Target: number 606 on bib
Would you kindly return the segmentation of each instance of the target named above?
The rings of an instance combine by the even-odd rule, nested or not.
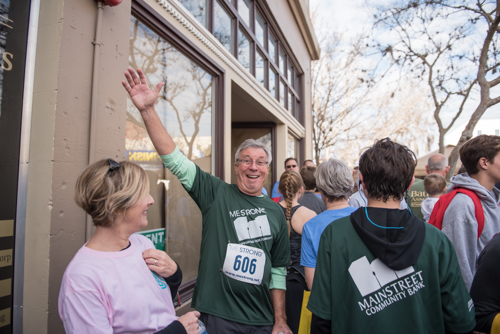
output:
[[[263,250],[253,247],[229,243],[227,249],[223,269],[224,274],[233,279],[247,283],[257,285],[261,285],[265,266],[266,256]]]

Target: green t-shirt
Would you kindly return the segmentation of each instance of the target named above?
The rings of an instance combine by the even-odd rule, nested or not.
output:
[[[423,215],[421,211],[421,205],[424,200],[428,197],[428,195],[424,188],[424,184],[423,180],[416,178],[412,186],[409,191],[408,204],[410,208],[414,215],[423,220]]]
[[[249,196],[241,192],[236,185],[231,185],[197,168],[193,185],[188,192],[200,208],[203,219],[199,269],[191,306],[199,311],[232,321],[252,325],[273,325],[274,316],[269,287],[272,267],[285,267],[290,265],[290,250],[286,220],[282,210],[279,205],[266,196],[259,197]],[[260,282],[257,284],[248,283],[253,281]],[[258,273],[262,272],[260,281]],[[227,244],[233,244],[230,249]]]
[[[446,329],[453,332],[460,333],[471,331],[475,325],[474,310],[473,303],[465,287],[453,246],[444,234],[433,226],[426,224],[425,239],[420,255],[415,265],[399,271],[391,270],[373,255],[360,238],[352,225],[349,216],[334,222],[327,227],[321,237],[313,286],[308,307],[315,315],[332,321],[332,333],[444,333]]]

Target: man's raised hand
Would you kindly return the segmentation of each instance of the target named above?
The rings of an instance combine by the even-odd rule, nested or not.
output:
[[[153,108],[156,101],[163,86],[164,86],[164,81],[157,84],[154,90],[151,90],[148,85],[146,78],[143,72],[139,67],[137,70],[137,75],[135,72],[130,66],[127,71],[124,73],[127,80],[128,81],[122,80],[122,84],[129,94],[134,104],[139,111],[142,112]]]

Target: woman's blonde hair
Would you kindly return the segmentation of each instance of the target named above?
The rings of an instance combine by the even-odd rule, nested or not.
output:
[[[303,185],[303,182],[300,174],[294,171],[285,171],[281,176],[279,185],[278,189],[283,196],[284,200],[286,204],[286,210],[285,214],[290,233],[290,224],[291,214],[293,199],[300,190]]]
[[[75,202],[91,216],[95,226],[109,227],[113,224],[117,216],[126,212],[126,210],[132,207],[145,197],[149,192],[149,180],[147,174],[142,168],[135,164],[130,162],[124,161],[117,163],[110,159],[104,159],[94,163],[86,168],[77,180],[75,188]]]

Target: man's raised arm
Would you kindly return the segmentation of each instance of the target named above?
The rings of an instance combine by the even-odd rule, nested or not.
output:
[[[172,153],[176,146],[170,135],[168,134],[154,108],[155,103],[164,84],[163,82],[158,83],[153,91],[150,89],[145,76],[141,69],[137,68],[137,75],[135,72],[130,66],[125,73],[126,80],[128,81],[122,80],[122,84],[129,94],[133,103],[139,111],[142,117],[153,144],[159,155],[167,155]]]

